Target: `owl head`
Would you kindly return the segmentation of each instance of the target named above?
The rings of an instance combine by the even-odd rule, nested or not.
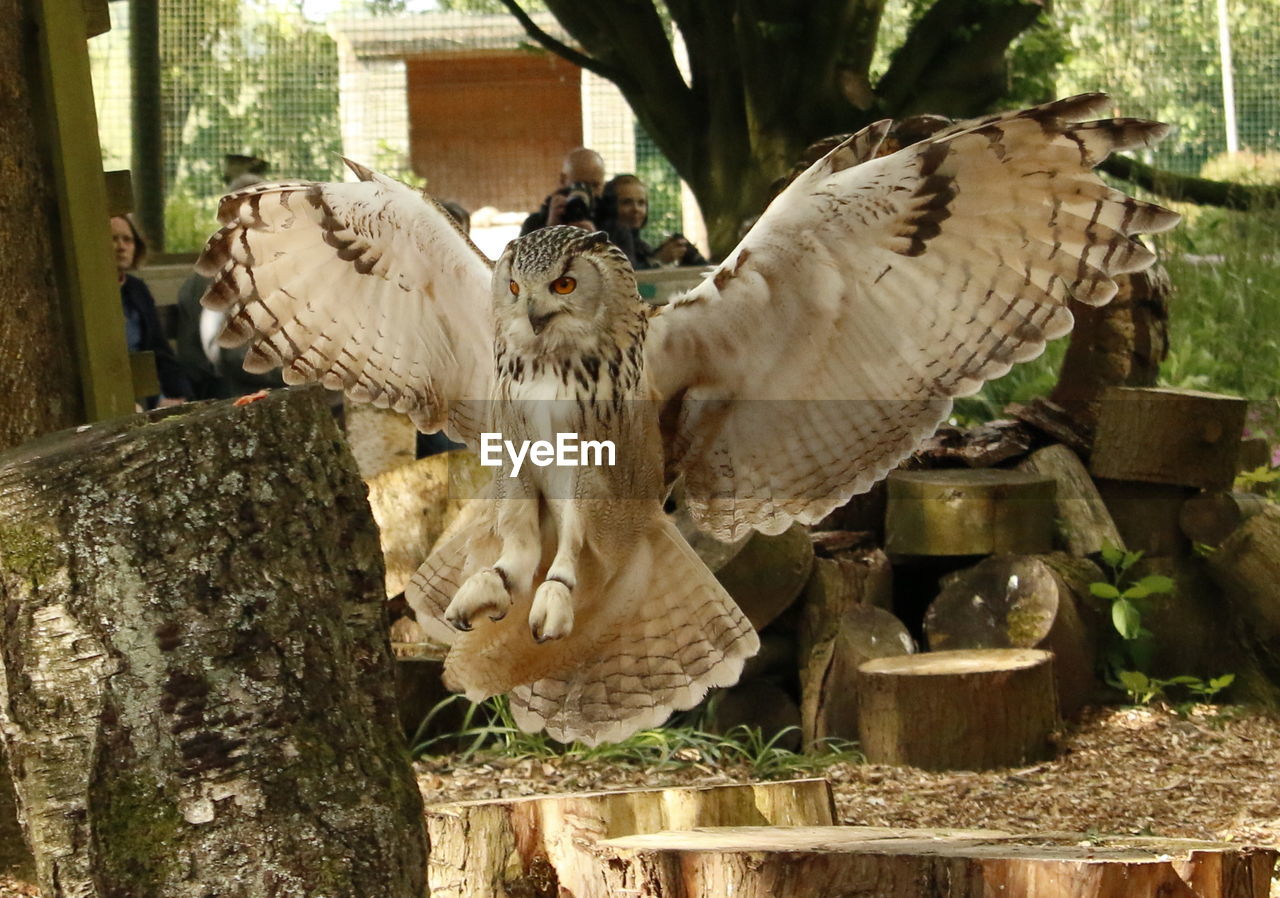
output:
[[[492,296],[499,335],[512,347],[531,354],[550,354],[593,346],[602,335],[614,332],[621,321],[631,321],[646,308],[638,295],[634,271],[624,253],[610,242],[605,232],[588,232],[575,227],[555,226],[535,231],[510,243],[494,267]]]

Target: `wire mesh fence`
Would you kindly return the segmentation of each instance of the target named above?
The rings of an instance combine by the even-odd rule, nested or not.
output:
[[[531,46],[520,24],[506,13],[404,12],[405,3],[369,0],[160,0],[162,108],[165,147],[166,247],[171,252],[194,251],[211,228],[215,199],[237,167],[263,165],[271,178],[339,179],[343,154],[468,207],[483,248],[492,253],[518,231],[519,222],[555,186],[563,153],[582,144],[602,153],[610,174],[637,172],[651,188],[650,239],[678,230],[698,234],[692,201],[612,84]],[[1054,22],[1071,49],[1053,84],[1058,94],[1103,89],[1114,95],[1118,111],[1168,120],[1177,129],[1152,158],[1156,164],[1184,173],[1233,174],[1219,159],[1234,145],[1254,156],[1280,151],[1280,33],[1272,25],[1280,3],[1271,0],[1056,0]],[[106,168],[128,168],[131,155],[128,0],[111,3],[113,29],[91,43],[101,140]],[[905,30],[910,5],[890,3],[883,23],[881,59]],[[553,17],[539,13],[539,26],[567,41]],[[1223,96],[1234,97],[1230,116]]]

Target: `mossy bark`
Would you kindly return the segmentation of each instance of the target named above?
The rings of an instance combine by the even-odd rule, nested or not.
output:
[[[415,896],[422,894],[426,864],[421,805],[396,719],[393,669],[383,610],[383,575],[376,533],[358,474],[320,390],[281,391],[246,407],[204,403],[51,435],[0,458],[0,721],[44,896]]]

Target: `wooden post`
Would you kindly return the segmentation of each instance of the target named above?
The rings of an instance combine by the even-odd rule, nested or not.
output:
[[[133,174],[136,208],[140,227],[157,254],[165,250],[165,230],[164,133],[165,119],[161,91],[163,82],[159,34],[159,0],[130,0],[129,9],[130,40],[129,45],[132,141],[131,170]]]
[[[830,786],[824,780],[806,779],[780,782],[688,788],[645,789],[463,802],[427,806],[426,818],[431,844],[429,875],[431,898],[503,898],[520,895],[539,896],[571,895],[594,898],[631,893],[616,891],[618,868],[609,862],[610,853],[598,847],[603,840],[664,830],[709,826],[824,826],[835,822]],[[684,892],[655,892],[644,894],[680,895]],[[728,893],[707,891],[706,896]]]
[[[982,770],[1019,765],[1051,757],[1050,735],[1058,723],[1051,652],[1025,649],[992,649],[938,652],[871,660],[859,667],[859,731],[864,752],[870,762],[915,766],[932,770],[960,769]]]
[[[57,288],[71,325],[88,420],[100,420],[133,412],[132,383],[118,283],[111,255],[106,197],[86,38],[88,31],[84,3],[59,0],[36,0],[38,46],[44,107],[48,129],[47,143],[57,202],[58,232],[54,253]]]
[[[398,726],[377,537],[358,476],[320,389],[279,391],[246,407],[207,402],[48,436],[0,458],[0,594],[7,612],[0,621],[0,723],[45,898],[211,894],[234,898],[374,895],[419,898],[425,873],[421,802]]]

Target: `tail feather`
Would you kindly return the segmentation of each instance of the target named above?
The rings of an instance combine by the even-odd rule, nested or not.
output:
[[[455,633],[442,618],[450,597],[466,576],[497,558],[491,517],[481,514],[457,525],[444,535],[406,593],[428,634],[451,644],[445,665],[445,684],[474,700],[509,692],[515,721],[526,731],[547,730],[555,739],[591,743],[620,740],[640,729],[660,724],[670,713],[697,705],[709,689],[736,683],[746,659],[758,651],[759,642],[753,627],[668,519],[656,509],[653,522],[617,571],[584,552],[575,593],[575,627],[569,637],[540,645],[533,640],[527,621],[531,596],[515,596],[510,612],[501,621],[477,620],[473,632]]]

